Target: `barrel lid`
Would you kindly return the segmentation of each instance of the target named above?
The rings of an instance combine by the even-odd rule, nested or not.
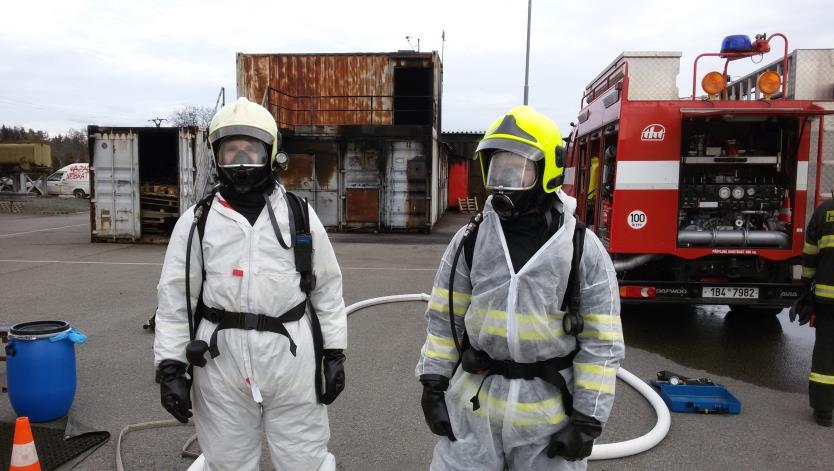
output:
[[[64,321],[34,321],[32,322],[28,322],[16,324],[12,326],[9,332],[10,336],[28,337],[50,335],[57,334],[71,329],[70,324]]]

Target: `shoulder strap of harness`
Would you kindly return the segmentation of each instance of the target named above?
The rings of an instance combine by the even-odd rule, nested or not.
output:
[[[571,267],[568,279],[566,294],[561,307],[563,311],[568,308],[570,312],[578,314],[579,310],[580,296],[580,283],[579,279],[580,265],[584,250],[584,241],[586,228],[584,224],[577,219],[573,236],[573,251],[571,263]]]
[[[208,194],[195,204],[195,210],[196,228],[198,235],[198,239],[200,246],[201,260],[203,260],[201,267],[201,280],[196,309],[193,311],[193,329],[191,333],[191,340],[195,340],[197,328],[203,316],[204,305],[203,300],[203,287],[205,283],[206,275],[205,265],[203,257],[203,246],[202,242],[204,237],[205,229],[208,217],[213,200],[220,187],[216,186],[210,190]],[[190,245],[194,236],[189,236],[187,255],[187,261],[190,261],[191,255]],[[190,291],[190,284],[188,280],[190,273],[190,269],[187,269],[186,287]],[[190,293],[187,300],[190,306]]]
[[[292,216],[291,221],[294,221],[294,231],[291,227],[293,242],[293,247],[296,269],[300,275],[300,287],[306,296],[307,309],[310,318],[316,364],[315,383],[317,399],[321,402],[325,392],[322,388],[323,336],[319,319],[311,300],[311,292],[316,288],[316,279],[312,269],[313,242],[310,228],[308,204],[307,199],[290,192],[286,192],[287,200]]]

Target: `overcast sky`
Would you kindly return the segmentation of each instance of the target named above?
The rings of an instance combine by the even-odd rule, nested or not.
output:
[[[167,115],[185,103],[213,107],[220,88],[225,86],[228,101],[236,96],[235,53],[390,52],[411,47],[405,37],[420,38],[420,51],[443,50],[444,70],[443,131],[483,130],[507,109],[523,101],[527,0],[425,0],[401,1],[339,0],[195,2],[151,1],[107,2],[101,1],[26,1],[4,2],[0,42],[0,123],[61,133],[70,128],[83,129],[88,125],[149,126],[148,119]],[[563,130],[576,118],[581,94],[588,82],[624,50],[670,50],[683,52],[678,85],[681,96],[691,90],[691,63],[697,53],[718,51],[723,35],[783,32],[789,37],[791,48],[834,48],[834,2],[823,0],[728,2],[533,0],[530,70],[530,104],[554,118]],[[730,74],[738,76],[756,67],[748,59],[731,65]],[[718,67],[717,60],[698,70]],[[778,54],[772,52],[765,60],[775,60]],[[440,33],[446,32],[445,48]]]

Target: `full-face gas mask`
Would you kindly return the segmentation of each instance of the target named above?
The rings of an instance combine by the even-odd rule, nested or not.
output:
[[[224,184],[231,187],[237,192],[242,194],[247,193],[263,185],[270,177],[269,153],[267,144],[255,138],[241,135],[233,135],[222,139],[216,151],[216,157],[221,179]]]
[[[486,188],[492,192],[492,207],[502,220],[512,219],[528,212],[537,206],[541,199],[539,167],[536,162],[526,157],[513,152],[501,150],[492,153],[489,159],[489,167],[486,179]]]

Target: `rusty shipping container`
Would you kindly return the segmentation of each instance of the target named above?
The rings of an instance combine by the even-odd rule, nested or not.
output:
[[[322,54],[237,54],[237,94],[263,104],[270,110],[281,130],[284,148],[290,157],[290,168],[280,178],[287,188],[308,198],[326,227],[341,230],[361,229],[429,231],[446,208],[447,164],[438,142],[440,123],[442,72],[438,53],[400,52],[392,53]]]

